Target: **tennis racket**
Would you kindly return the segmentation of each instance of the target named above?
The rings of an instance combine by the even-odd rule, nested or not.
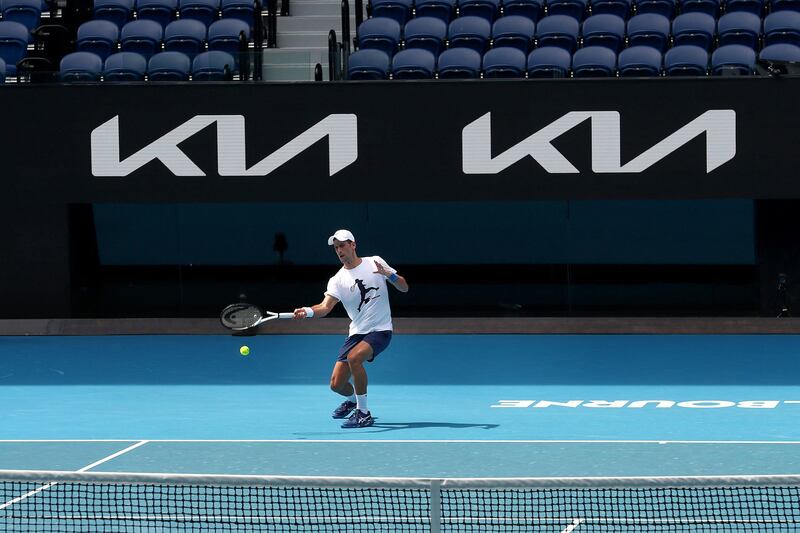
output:
[[[292,312],[284,313],[276,313],[268,311],[264,311],[256,305],[245,303],[236,303],[226,306],[221,313],[220,318],[222,325],[227,328],[236,331],[242,331],[254,328],[267,321],[278,319],[291,319],[295,316]]]

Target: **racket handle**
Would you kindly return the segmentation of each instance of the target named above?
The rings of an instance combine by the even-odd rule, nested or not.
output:
[[[278,317],[280,318],[278,319],[290,319],[294,318],[294,313],[289,312],[285,312],[283,313],[279,313]]]

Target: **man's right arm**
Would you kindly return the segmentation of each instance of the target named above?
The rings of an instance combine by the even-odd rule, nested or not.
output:
[[[326,293],[322,302],[309,308],[303,307],[294,310],[294,318],[296,319],[313,318],[311,317],[320,318],[327,316],[335,306],[339,303],[338,299]],[[310,309],[311,313],[308,312]]]

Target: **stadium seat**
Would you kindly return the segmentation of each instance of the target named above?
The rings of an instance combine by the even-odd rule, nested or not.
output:
[[[357,41],[360,49],[373,49],[380,50],[387,54],[391,57],[397,50],[401,39],[401,26],[397,21],[389,18],[382,17],[368,19],[361,23],[357,29]]]
[[[4,60],[0,58],[0,84],[4,83],[5,81],[5,77],[6,65]]]
[[[208,29],[208,51],[224,51],[233,57],[236,65],[238,65],[239,55],[243,48],[247,46],[250,38],[250,27],[244,22],[238,19],[221,19],[211,24]]]
[[[534,22],[537,22],[542,16],[544,12],[544,4],[543,0],[507,0],[503,2],[503,10],[504,16],[521,16],[529,19]]]
[[[664,57],[664,71],[667,76],[703,76],[707,75],[709,58],[706,50],[700,47],[692,45],[676,46],[667,51]]]
[[[693,13],[702,13],[707,14],[715,18],[718,16],[721,8],[720,4],[720,0],[679,0],[680,11],[682,14]]]
[[[716,30],[716,20],[710,15],[703,13],[686,13],[678,16],[672,21],[672,26],[673,46],[688,45],[695,45],[703,48],[709,50],[714,43]]]
[[[104,81],[117,82],[143,81],[147,70],[147,60],[140,54],[133,52],[118,52],[108,57],[105,61],[103,72],[103,77]]]
[[[580,28],[579,22],[574,18],[563,15],[551,15],[543,18],[537,25],[536,30],[536,37],[537,47],[556,46],[563,48],[571,53],[577,46]]]
[[[579,49],[573,54],[572,61],[572,71],[574,77],[615,77],[616,71],[617,55],[611,50],[603,46],[592,46]]]
[[[568,16],[573,18],[580,22],[583,20],[587,10],[587,0],[547,0],[547,12],[548,16],[559,15]]]
[[[500,10],[500,0],[458,0],[457,2],[459,15],[460,17],[467,16],[475,16],[483,18],[492,23],[497,17]]]
[[[222,19],[236,19],[246,23],[252,29],[254,22],[255,8],[253,0],[221,0],[220,9]]]
[[[5,72],[6,76],[16,76],[17,71],[16,64],[26,55],[28,42],[30,34],[27,28],[23,25],[19,23],[10,21],[0,21],[0,58],[5,62]]]
[[[625,20],[617,15],[605,14],[599,14],[588,17],[582,24],[582,32],[583,46],[604,46],[612,50],[617,53],[623,48],[625,40]]]
[[[394,20],[402,26],[411,19],[413,7],[413,0],[371,0],[371,16],[374,18],[389,18]]]
[[[663,53],[666,49],[669,43],[670,21],[667,17],[657,14],[648,13],[633,16],[627,23],[628,46],[649,46],[657,49]]]
[[[231,74],[235,68],[235,61],[233,56],[229,53],[217,50],[200,53],[196,56],[192,62],[192,79],[196,81],[223,81],[229,79]]]
[[[500,47],[488,51],[483,57],[483,72],[484,78],[525,78],[526,64],[527,54],[516,48],[510,47]]]
[[[676,0],[634,0],[634,9],[637,14],[658,14],[666,17],[670,20],[675,15],[676,9]]]
[[[764,10],[764,0],[726,0],[724,4],[726,13],[741,12],[748,12],[760,17]]]
[[[190,76],[191,68],[191,60],[189,56],[180,52],[172,51],[166,51],[154,55],[149,60],[147,69],[148,79],[151,81],[188,81]]]
[[[136,8],[137,20],[151,20],[160,24],[163,28],[176,18],[177,8],[177,0],[136,0]]]
[[[528,55],[527,62],[527,73],[529,78],[562,78],[569,77],[569,73],[571,65],[571,54],[562,48],[553,46],[548,46],[535,49]]]
[[[723,46],[733,44],[739,44],[747,46],[754,49],[758,47],[761,31],[761,20],[758,16],[748,12],[735,12],[723,15],[718,21],[717,26],[718,42],[719,46]]]
[[[181,21],[187,19],[200,21],[207,27],[211,25],[217,17],[220,6],[220,0],[179,0],[179,12]]]
[[[767,46],[762,49],[759,54],[759,60],[766,61],[793,62],[800,62],[800,46],[784,43],[780,43]]]
[[[711,60],[712,75],[750,75],[755,73],[755,67],[756,55],[754,50],[746,46],[742,45],[733,44],[720,47],[713,52]]]
[[[618,69],[620,77],[645,77],[660,76],[662,65],[662,55],[660,51],[654,48],[645,46],[635,46],[622,50],[618,56]]]
[[[404,28],[404,33],[405,37],[404,42],[406,49],[414,49],[418,48],[427,50],[437,56],[444,49],[447,36],[447,24],[440,19],[433,17],[418,17],[409,21]]]
[[[449,48],[469,48],[481,54],[488,48],[491,34],[491,25],[489,21],[483,18],[474,16],[466,16],[456,18],[449,24],[448,31]]]
[[[392,62],[392,75],[393,79],[433,79],[436,65],[436,59],[433,53],[427,50],[420,48],[403,50],[394,55]]]
[[[98,56],[90,52],[75,52],[65,55],[61,60],[59,72],[59,80],[66,82],[99,81],[103,68],[103,60]]]
[[[94,4],[93,11],[95,19],[107,20],[115,24],[120,28],[133,18],[134,6],[134,0],[94,0]]]
[[[589,0],[589,11],[591,15],[604,14],[616,15],[626,20],[629,18],[631,10],[631,0]]]
[[[106,20],[90,20],[80,25],[77,31],[76,50],[95,53],[104,60],[110,55],[117,51],[119,36],[119,28],[113,23]]]
[[[535,23],[531,20],[524,17],[512,15],[508,15],[500,18],[492,25],[492,45],[494,48],[505,47],[513,47],[518,49],[527,55],[533,45],[535,32]]]
[[[800,0],[771,0],[770,5],[770,9],[772,13],[780,12],[785,11],[789,11],[800,12]]]
[[[146,61],[153,55],[161,50],[161,46],[163,35],[163,30],[161,25],[151,20],[137,20],[128,23],[123,26],[120,36],[121,50],[127,52],[133,52],[143,55]]]
[[[783,43],[788,44],[800,45],[800,13],[792,11],[778,11],[770,14],[765,17],[763,23],[764,45],[770,45]]]
[[[415,5],[415,9],[416,17],[426,17],[428,16],[438,18],[448,24],[452,20],[455,10],[456,0],[416,0]]]
[[[30,31],[39,25],[42,9],[42,5],[41,0],[0,0],[0,10],[4,21],[17,22],[23,25]]]
[[[354,52],[349,56],[348,79],[353,80],[377,80],[388,79],[390,68],[390,56],[381,50],[375,49],[364,49]]]
[[[439,57],[437,63],[438,79],[471,79],[480,77],[481,59],[481,54],[470,48],[455,48],[444,51]]]
[[[197,20],[187,19],[181,19],[170,23],[166,26],[164,36],[164,50],[184,53],[191,59],[204,50],[207,30],[205,25],[201,22]]]

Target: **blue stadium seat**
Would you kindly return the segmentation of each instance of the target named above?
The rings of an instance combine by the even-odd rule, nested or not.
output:
[[[220,9],[222,19],[230,18],[239,20],[246,23],[252,29],[254,22],[255,11],[254,0],[221,0]]]
[[[773,13],[785,11],[789,11],[800,12],[800,0],[771,0],[770,5],[771,12]]]
[[[121,50],[127,52],[134,52],[142,55],[147,59],[156,53],[161,50],[161,45],[163,37],[163,30],[161,25],[151,20],[137,20],[128,23],[123,26],[120,36]]]
[[[250,38],[250,27],[244,22],[238,19],[221,19],[211,24],[208,29],[208,50],[226,52],[234,58],[235,66],[238,65],[239,55],[243,48],[245,48]]]
[[[618,56],[618,69],[620,77],[645,77],[660,76],[662,67],[662,55],[660,51],[654,48],[646,46],[635,46],[622,50]]]
[[[433,53],[427,50],[420,48],[402,50],[395,55],[392,60],[392,75],[393,79],[433,79],[436,66],[436,59]]]
[[[571,54],[563,48],[552,46],[548,46],[535,49],[528,55],[527,62],[527,73],[529,78],[562,78],[569,77],[569,73],[571,65]]]
[[[510,47],[500,47],[488,51],[483,57],[483,72],[484,78],[525,78],[527,54],[516,48]]]
[[[582,24],[582,32],[583,46],[604,46],[612,50],[617,53],[623,48],[625,41],[625,20],[617,15],[605,14],[599,14],[588,17]]]
[[[715,40],[716,26],[716,20],[710,15],[703,13],[686,13],[678,16],[672,21],[672,26],[673,46],[688,45],[697,45],[709,51]]]
[[[658,14],[666,17],[670,20],[675,15],[676,9],[676,0],[634,0],[634,9],[637,14]]]
[[[177,0],[136,0],[136,8],[137,20],[151,20],[158,23],[163,27],[167,25],[176,18],[177,8]]]
[[[518,49],[527,55],[533,45],[535,32],[535,23],[531,20],[524,17],[512,15],[506,15],[495,21],[492,27],[492,43],[494,48],[503,47],[513,47]]]
[[[191,60],[189,56],[180,52],[172,51],[166,51],[154,55],[149,60],[147,69],[148,79],[151,81],[188,81],[191,73]]]
[[[543,16],[544,10],[544,0],[505,0],[503,3],[503,10],[504,16],[522,16],[536,22]]]
[[[680,12],[684,14],[689,13],[705,13],[715,18],[718,16],[721,9],[720,0],[679,0]]]
[[[707,51],[700,47],[692,45],[676,46],[667,51],[664,57],[664,68],[666,76],[703,76],[707,75],[708,71],[709,56]]]
[[[388,79],[390,68],[390,57],[386,52],[376,49],[364,49],[354,52],[349,56],[348,79],[355,80],[377,80]]]
[[[764,44],[769,45],[784,43],[789,44],[800,45],[800,13],[793,11],[778,11],[770,14],[765,17],[763,22]]]
[[[589,0],[589,11],[591,15],[604,14],[609,14],[619,16],[626,20],[629,18],[631,11],[631,0]]]
[[[164,36],[164,50],[184,53],[191,59],[204,50],[207,33],[206,27],[201,21],[190,19],[181,19],[170,23],[166,26]]]
[[[453,48],[445,51],[440,55],[437,61],[437,69],[439,79],[472,79],[480,77],[481,59],[481,54],[470,48]]]
[[[60,81],[69,82],[99,81],[103,68],[103,60],[98,56],[90,52],[74,52],[64,56],[60,64],[59,77]]]
[[[5,75],[6,69],[6,65],[4,60],[0,58],[0,84],[4,83],[6,74]]]
[[[488,47],[491,34],[491,25],[489,21],[483,18],[474,16],[466,16],[456,18],[449,24],[448,31],[449,48],[459,48],[464,47],[472,49],[482,55]]]
[[[761,20],[758,16],[751,13],[742,11],[742,12],[727,13],[718,19],[717,29],[719,47],[731,44],[739,44],[747,46],[754,49],[758,47],[761,31]]]
[[[572,61],[572,71],[574,77],[612,77],[616,75],[617,54],[608,48],[601,46],[593,46],[579,49],[573,54]]]
[[[398,22],[401,26],[411,19],[413,8],[413,0],[371,0],[371,16],[375,18],[389,18]]]
[[[628,46],[650,46],[657,49],[663,53],[666,49],[669,42],[670,26],[670,20],[663,15],[651,13],[634,15],[627,23]]]
[[[39,25],[42,9],[41,0],[0,0],[0,12],[2,12],[3,20],[6,21],[17,22],[23,25],[30,31]]]
[[[756,55],[754,50],[744,45],[733,44],[719,47],[712,53],[711,66],[713,75],[748,75],[755,74],[755,67]]]
[[[6,76],[16,76],[17,71],[16,64],[26,55],[30,34],[27,28],[23,25],[19,23],[10,21],[0,21],[0,58],[5,62],[5,72]]]
[[[404,32],[405,37],[404,41],[406,49],[411,49],[418,48],[427,50],[437,56],[444,49],[447,36],[447,24],[440,19],[433,17],[418,17],[411,20],[405,25]]]
[[[415,5],[415,12],[417,17],[426,17],[428,16],[438,18],[448,24],[452,20],[455,10],[456,0],[416,0]]]
[[[547,0],[547,10],[548,16],[557,15],[569,16],[575,19],[579,22],[583,20],[587,10],[587,0]]]
[[[459,16],[475,16],[483,18],[492,23],[497,17],[500,10],[500,0],[457,0]]]
[[[762,49],[759,54],[759,59],[763,61],[796,62],[800,62],[800,46],[793,45],[791,44],[781,43],[767,46]]]
[[[119,36],[119,28],[113,23],[106,20],[90,20],[80,25],[77,31],[76,50],[95,53],[104,60],[110,55],[117,51]]]
[[[181,21],[187,19],[200,21],[207,27],[211,25],[217,17],[220,6],[220,0],[179,0],[179,12]]]
[[[118,52],[108,57],[105,61],[103,72],[103,81],[118,82],[143,81],[147,70],[147,60],[140,54],[133,52]]]
[[[742,12],[748,12],[760,17],[764,10],[764,0],[725,0],[725,13]]]
[[[196,81],[223,81],[229,78],[230,74],[235,70],[235,58],[229,53],[217,50],[200,53],[196,56],[192,62],[192,79]]]
[[[380,50],[387,54],[391,57],[397,50],[401,39],[401,26],[396,20],[388,18],[383,17],[368,19],[361,23],[357,29],[357,41],[360,49],[373,49]]]
[[[574,18],[563,15],[550,15],[540,20],[536,28],[536,37],[537,47],[556,46],[563,48],[571,53],[577,46],[580,28],[579,22]]]
[[[134,0],[94,0],[94,4],[93,11],[95,19],[107,20],[115,24],[120,28],[133,18],[134,6]]]

